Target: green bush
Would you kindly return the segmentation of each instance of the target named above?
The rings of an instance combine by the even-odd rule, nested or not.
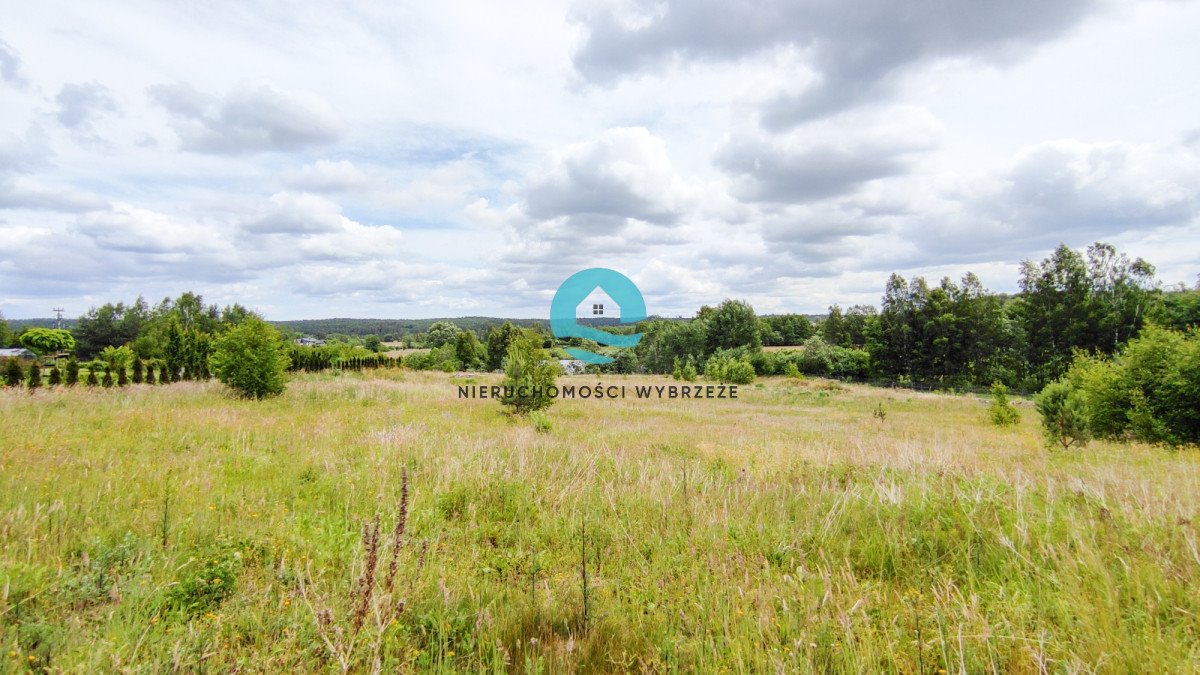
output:
[[[868,352],[862,349],[844,347],[832,345],[819,336],[815,335],[805,341],[802,352],[795,359],[798,369],[804,374],[834,377],[866,377],[870,369],[870,357]]]
[[[4,374],[5,384],[10,387],[18,387],[23,385],[25,378],[24,370],[17,359],[11,358],[7,360]]]
[[[1090,437],[1087,413],[1083,399],[1067,380],[1063,379],[1049,383],[1035,398],[1035,404],[1042,417],[1043,428],[1048,443],[1060,445],[1064,449],[1069,449],[1072,445],[1081,446],[1086,444]]]
[[[1096,357],[1077,357],[1065,378],[1085,403],[1089,431],[1095,436],[1115,439],[1128,438],[1174,446],[1200,443],[1200,349],[1200,333],[1194,329],[1184,332],[1148,325],[1138,337],[1130,341],[1112,361]]]
[[[1003,427],[1015,425],[1020,421],[1020,412],[1008,402],[1007,387],[998,381],[991,384],[991,402],[989,406],[989,414],[993,424]]]
[[[706,362],[704,374],[707,379],[724,383],[747,384],[753,382],[755,375],[754,367],[749,361],[724,354],[719,354],[712,357]]]
[[[65,382],[67,386],[74,386],[78,384],[79,374],[79,363],[75,358],[71,358],[68,362],[66,368],[66,378]]]
[[[62,384],[62,372],[56,365],[50,370],[48,382],[49,386],[58,386]]]
[[[28,386],[31,391],[42,386],[42,376],[41,369],[38,363],[35,360],[31,365],[28,377]]]
[[[784,363],[782,373],[785,377],[798,379],[803,377],[803,376],[798,367],[794,361],[789,360]]]
[[[696,380],[698,375],[694,359],[690,356],[688,356],[681,371],[681,379],[685,381],[692,382]]]
[[[553,386],[559,370],[558,364],[548,359],[541,345],[541,339],[526,332],[511,341],[504,362],[505,376],[502,383],[505,392],[502,398],[502,404],[517,414],[525,414],[548,407],[554,402],[549,393],[549,387]]]
[[[552,429],[552,425],[548,417],[542,411],[532,411],[529,416],[535,430],[541,433],[549,433]]]
[[[187,614],[193,614],[216,608],[234,591],[240,567],[240,560],[228,551],[205,551],[203,555],[196,556],[195,566],[185,571],[184,576],[168,590],[166,601],[169,609]]]
[[[240,324],[219,337],[214,344],[214,352],[210,358],[212,371],[218,379],[243,397],[259,399],[280,394],[285,390],[285,373],[290,363],[286,344],[277,329],[257,317],[249,317]]]

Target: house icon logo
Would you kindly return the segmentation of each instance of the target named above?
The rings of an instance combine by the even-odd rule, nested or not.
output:
[[[619,314],[621,324],[635,323],[646,318],[645,301],[636,285],[625,275],[607,268],[589,268],[572,275],[559,287],[552,301],[550,313],[551,329],[556,338],[580,337],[607,346],[625,348],[637,346],[642,334],[618,335],[580,324],[577,319],[577,308],[587,299],[587,305],[579,312],[589,311],[592,317],[611,317]],[[600,364],[612,362],[612,358],[581,349],[569,348],[565,350],[572,356],[587,363]]]

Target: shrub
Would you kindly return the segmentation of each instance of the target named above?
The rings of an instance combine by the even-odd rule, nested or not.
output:
[[[51,386],[58,386],[62,384],[62,371],[55,365],[50,371],[48,383]]]
[[[1003,427],[1015,425],[1019,422],[1020,414],[1018,410],[1009,403],[1007,395],[1007,387],[998,381],[991,384],[991,402],[989,406],[989,414],[993,424]]]
[[[196,566],[168,590],[166,599],[167,605],[171,610],[179,611],[185,614],[193,614],[214,608],[220,605],[228,595],[234,591],[240,566],[237,558],[225,552],[213,552],[206,555],[197,556]]]
[[[131,349],[126,346],[116,347],[111,346],[103,348],[98,358],[112,371],[122,371],[126,369],[135,357]]]
[[[85,384],[89,387],[94,387],[99,386],[100,383],[96,375],[96,371],[93,369],[89,369],[87,379],[86,377]]]
[[[681,371],[681,378],[685,381],[692,382],[697,379],[697,371],[694,360],[691,356],[688,356]]]
[[[144,380],[144,368],[143,363],[140,357],[135,357],[132,366],[132,382],[135,384],[141,384]]]
[[[542,411],[534,411],[530,413],[530,419],[536,431],[540,433],[547,433],[551,431],[552,425],[548,417]]]
[[[147,365],[145,372],[144,383],[149,385],[153,385],[156,383],[155,374],[155,368],[151,365]]]
[[[1081,446],[1086,444],[1090,437],[1087,414],[1083,399],[1067,380],[1063,379],[1049,383],[1034,399],[1038,411],[1041,415],[1044,432],[1048,443],[1061,445],[1064,450],[1074,445]]]
[[[125,369],[122,368],[117,370],[117,385],[121,387],[126,387],[129,383],[128,377]]]
[[[31,391],[42,386],[42,378],[41,369],[38,363],[35,360],[31,365],[28,378],[28,386]]]
[[[17,359],[11,358],[7,360],[4,376],[5,384],[10,387],[17,387],[22,386],[25,378],[24,370]]]
[[[112,373],[110,369],[106,367],[102,381],[102,385],[106,388],[110,388],[114,386],[114,379]]]
[[[287,353],[287,347],[280,334],[273,326],[256,317],[250,317],[218,338],[214,343],[215,350],[211,357],[211,368],[219,380],[244,397],[259,399],[283,393],[285,386],[285,373],[290,363]]]
[[[742,359],[734,358],[730,356],[718,354],[710,358],[705,364],[705,378],[725,383],[746,384],[753,382],[755,375],[754,369],[750,362]]]
[[[501,403],[517,414],[526,414],[549,407],[553,402],[548,390],[554,383],[559,370],[558,364],[548,359],[544,351],[540,346],[541,340],[535,336],[526,333],[511,341],[504,362],[505,377],[502,383],[505,393]]]
[[[794,361],[789,360],[784,364],[782,374],[786,377],[799,379],[803,377]]]
[[[777,374],[782,366],[779,356],[773,352],[756,351],[750,354],[748,359],[757,374],[767,376]]]
[[[68,362],[66,368],[66,386],[73,386],[77,385],[79,377],[79,363],[75,358],[71,358]]]
[[[1182,332],[1149,325],[1111,361],[1096,357],[1077,357],[1065,378],[1085,403],[1089,431],[1094,436],[1117,439],[1129,437],[1146,442],[1175,446],[1200,443],[1200,406],[1195,405],[1200,398],[1200,331]]]

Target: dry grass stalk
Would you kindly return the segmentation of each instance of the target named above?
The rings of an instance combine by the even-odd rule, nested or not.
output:
[[[374,591],[378,556],[380,525],[380,517],[377,511],[372,523],[364,523],[363,532],[364,560],[364,568],[357,585],[353,596],[355,601],[352,625],[355,632],[360,630],[365,620]]]
[[[388,593],[392,593],[398,566],[398,558],[406,526],[409,495],[408,473],[406,469],[402,469],[401,497],[397,517],[392,536],[391,553],[385,586]]]

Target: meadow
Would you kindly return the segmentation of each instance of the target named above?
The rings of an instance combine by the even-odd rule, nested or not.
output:
[[[1145,445],[1097,442],[1069,451],[1047,449],[1028,402],[1016,428],[993,427],[980,398],[775,377],[739,388],[738,400],[563,400],[548,410],[549,430],[503,414],[497,401],[458,400],[456,384],[497,382],[500,376],[382,370],[363,373],[297,375],[283,396],[263,401],[239,400],[214,383],[0,392],[0,672],[354,672],[423,670],[477,672],[1183,672],[1200,670],[1200,455]],[[604,376],[606,384],[663,383],[662,377]]]

